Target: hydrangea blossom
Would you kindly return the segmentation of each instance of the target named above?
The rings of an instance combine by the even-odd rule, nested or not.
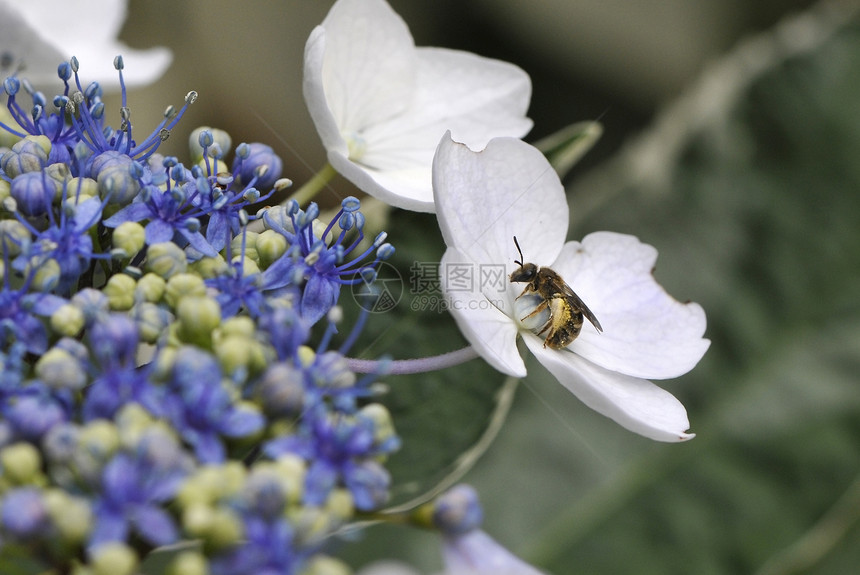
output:
[[[128,573],[139,555],[182,538],[206,540],[206,553],[194,557],[213,573],[296,573],[319,559],[329,535],[353,518],[356,508],[375,512],[388,499],[390,478],[381,461],[400,445],[385,407],[369,402],[374,375],[357,378],[341,353],[327,349],[337,329],[333,318],[314,349],[311,328],[320,317],[334,318],[340,285],[372,279],[376,265],[394,252],[382,232],[368,248],[362,247],[364,221],[357,198],[348,198],[330,223],[320,223],[317,207],[266,208],[250,216],[247,210],[291,184],[280,176],[282,162],[267,145],[239,144],[228,172],[226,138],[202,129],[191,168],[156,151],[182,113],[167,112],[161,125],[139,142],[133,137],[128,108],[124,104],[118,131],[107,125],[99,85],[83,87],[75,60],[59,65],[60,93],[50,104],[15,73],[3,82],[11,120],[0,125],[13,143],[0,151],[0,402],[0,498],[5,516],[0,518],[0,548],[26,540],[28,557],[45,559],[39,569],[63,571],[87,557],[87,569]],[[200,501],[196,482],[206,469],[218,469],[217,482],[245,465],[251,471],[237,489]],[[259,233],[248,231],[248,222],[260,217],[270,228]],[[33,100],[30,113],[22,106],[21,93]],[[123,58],[114,60],[122,83]],[[190,92],[185,107],[197,97]]]
[[[26,67],[29,80],[38,87],[48,85],[56,79],[57,63],[75,56],[88,62],[87,73],[91,79],[102,82],[115,77],[110,60],[105,60],[105,53],[111,56],[122,53],[134,70],[127,80],[129,85],[143,85],[154,81],[162,75],[171,62],[172,56],[169,49],[161,47],[144,50],[134,50],[118,41],[117,37],[126,17],[127,0],[28,0],[24,2],[13,0],[0,0],[0,52],[11,55]],[[70,19],[70,13],[79,16]]]
[[[365,192],[395,206],[417,211],[432,212],[434,208],[430,169],[436,144],[446,130],[452,130],[456,138],[479,150],[494,136],[523,136],[531,127],[531,121],[525,117],[531,90],[528,75],[514,65],[480,57],[470,53],[439,48],[416,48],[407,26],[384,0],[338,0],[320,26],[314,29],[305,46],[304,95],[311,114],[333,167]]]
[[[706,326],[704,311],[696,303],[682,304],[671,298],[651,275],[657,256],[656,250],[631,236],[608,232],[591,233],[580,242],[567,242],[569,209],[558,177],[542,154],[527,144],[511,138],[494,139],[480,154],[446,136],[441,141],[434,162],[434,189],[439,223],[447,248],[441,263],[440,276],[463,266],[477,270],[482,266],[504,265],[508,275],[518,267],[514,236],[518,237],[525,261],[552,268],[564,278],[602,323],[603,334],[586,321],[578,338],[562,350],[550,349],[536,333],[547,320],[546,315],[523,322],[540,302],[539,298],[519,297],[525,286],[502,279],[499,283],[477,282],[462,291],[452,282],[444,282],[454,318],[468,340],[490,365],[503,372],[520,378],[527,373],[515,341],[519,334],[533,354],[558,380],[588,406],[634,432],[658,441],[679,441],[691,438],[686,410],[676,398],[647,380],[678,377],[693,368],[708,348],[710,342],[702,337]]]

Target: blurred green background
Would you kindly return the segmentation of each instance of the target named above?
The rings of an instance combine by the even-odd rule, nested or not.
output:
[[[606,134],[566,179],[572,210],[571,240],[599,228],[635,234],[660,250],[656,276],[675,298],[700,302],[707,311],[712,347],[695,371],[664,385],[686,404],[696,439],[684,445],[661,445],[639,438],[586,409],[532,361],[497,440],[464,479],[479,488],[486,508],[486,530],[514,551],[553,574],[854,574],[860,561],[860,189],[860,29],[855,2],[703,0],[608,1],[392,0],[391,4],[409,23],[418,44],[464,49],[518,63],[534,82],[532,141],[577,120],[600,119]],[[285,175],[302,184],[325,160],[300,94],[302,50],[309,31],[323,19],[331,3],[315,1],[133,0],[122,38],[136,48],[162,44],[173,49],[175,62],[162,81],[129,95],[136,125],[155,125],[162,109],[194,88],[201,97],[164,149],[185,156],[185,134],[201,123],[229,130],[235,142],[257,140],[272,144],[285,160]],[[435,482],[486,427],[502,377],[476,362],[426,378],[390,379],[392,409],[407,443],[392,461],[399,501],[428,487],[410,483],[435,466]],[[446,314],[411,315],[405,300],[396,313],[371,318],[366,341],[381,338],[365,354],[388,352],[399,358],[452,349],[458,336]],[[440,566],[437,538],[432,534],[375,526],[342,549],[355,564],[395,555],[432,572]],[[388,227],[404,276],[411,261],[431,261],[443,252],[433,217],[394,212]],[[339,179],[322,201],[355,192]]]

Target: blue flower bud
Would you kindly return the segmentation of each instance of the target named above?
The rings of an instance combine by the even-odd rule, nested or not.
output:
[[[49,523],[49,519],[41,491],[35,488],[26,488],[14,489],[7,492],[0,503],[1,514],[0,518],[5,532],[9,533],[13,537],[25,541],[43,534]]]
[[[83,312],[86,322],[91,323],[109,312],[109,301],[106,295],[100,291],[92,288],[84,288],[72,297],[71,302]]]
[[[268,367],[255,388],[254,395],[266,414],[274,417],[293,416],[301,413],[304,403],[304,372],[286,363],[278,363]]]
[[[386,242],[377,249],[377,258],[383,261],[389,259],[395,252],[394,246]]]
[[[483,513],[477,493],[471,486],[464,484],[458,484],[436,499],[433,512],[433,524],[447,535],[460,535],[479,528],[483,519]]]
[[[59,78],[64,82],[69,80],[72,75],[72,71],[70,65],[66,62],[62,62],[58,67],[57,73]]]
[[[26,216],[38,216],[47,212],[55,198],[61,189],[57,182],[40,172],[31,172],[20,175],[13,180],[9,193],[15,200],[20,211]]]
[[[250,150],[247,157],[236,156],[231,171],[240,183],[247,184],[257,177],[254,185],[259,188],[269,189],[280,177],[282,170],[282,162],[270,146],[259,143],[247,144]]]
[[[121,314],[112,314],[90,327],[88,336],[92,353],[103,365],[126,364],[134,364],[139,339],[137,325],[128,317]]]
[[[4,79],[4,89],[8,96],[15,96],[20,89],[20,80],[13,76]]]
[[[67,468],[73,457],[78,446],[79,433],[80,429],[77,425],[70,423],[60,423],[52,428],[44,437],[42,443],[42,447],[45,457],[50,464],[55,465],[61,468]]]

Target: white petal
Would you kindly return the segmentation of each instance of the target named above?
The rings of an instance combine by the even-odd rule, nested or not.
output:
[[[30,0],[26,2],[11,2],[5,0],[1,9],[3,38],[0,43],[3,49],[23,59],[26,65],[25,76],[36,86],[53,86],[59,82],[56,71],[59,64],[75,55],[80,62],[82,78],[85,82],[98,81],[106,91],[119,88],[118,75],[113,66],[114,56],[122,55],[125,63],[124,78],[127,86],[139,85],[151,82],[162,75],[172,60],[171,52],[165,48],[155,48],[148,50],[134,50],[115,40],[126,17],[126,2],[114,0]],[[15,23],[14,16],[9,15],[10,10],[26,23],[27,28],[22,30]],[[80,15],[70,20],[68,14]],[[7,26],[11,34],[7,35]]]
[[[431,213],[436,210],[432,195],[429,189],[430,173],[429,160],[427,167],[417,167],[386,171],[373,169],[355,161],[350,160],[346,151],[346,143],[341,139],[343,143],[343,150],[329,149],[328,160],[336,171],[355,184],[358,188],[392,206],[414,211]]]
[[[454,537],[445,537],[443,547],[443,555],[446,568],[446,574],[453,575],[543,575],[540,571],[518,558],[483,531],[479,530],[474,530],[465,534]]]
[[[525,367],[517,349],[516,340],[518,333],[517,324],[505,313],[503,305],[509,305],[507,292],[498,293],[491,286],[483,285],[479,278],[474,275],[462,282],[455,281],[450,271],[460,265],[466,274],[480,274],[480,267],[475,262],[455,248],[448,248],[442,258],[440,265],[440,277],[450,311],[462,333],[479,354],[494,368],[511,376],[522,377],[526,375]]]
[[[705,312],[695,303],[682,304],[668,295],[653,277],[652,272],[657,256],[656,249],[633,236],[607,232],[598,232],[586,236],[582,242],[567,242],[553,266],[594,314],[602,326],[604,333],[599,333],[586,320],[581,334],[569,347],[573,352],[606,369],[639,378],[662,379],[677,377],[692,369],[708,349],[710,342],[702,337],[706,326]]]
[[[531,92],[530,81],[526,73],[514,65],[464,52],[434,48],[419,48],[414,92],[411,96],[409,108],[385,121],[367,126],[361,133],[365,148],[363,155],[354,161],[355,169],[364,168],[381,190],[368,189],[370,193],[394,205],[420,211],[432,211],[431,164],[438,142],[447,130],[451,130],[455,138],[478,150],[483,149],[491,138],[499,136],[524,136],[533,125],[525,115]]]
[[[529,144],[513,138],[494,138],[482,152],[473,152],[466,145],[454,142],[447,133],[440,143],[433,161],[434,196],[440,228],[447,246],[457,248],[476,262],[497,264],[504,263],[509,274],[516,267],[513,262],[518,257],[512,236],[517,236],[525,261],[546,265],[554,260],[560,251],[567,233],[569,211],[563,188],[555,172],[542,154]]]
[[[685,408],[674,396],[647,380],[629,376],[604,369],[568,350],[555,350],[543,347],[543,339],[529,333],[522,333],[528,347],[541,363],[569,390],[588,407],[610,418],[627,429],[650,439],[667,442],[677,442],[691,439],[695,435],[686,433],[689,423]]]
[[[434,211],[431,164],[440,137],[448,130],[476,148],[483,147],[490,138],[500,135],[522,136],[531,128],[531,121],[525,117],[531,90],[529,77],[517,66],[463,52],[431,48],[416,49],[408,29],[400,17],[382,0],[339,0],[321,25],[311,34],[305,49],[304,94],[312,117],[328,152],[328,159],[335,168],[364,191],[398,207],[419,211]]]
[[[321,25],[312,32],[305,49],[304,76],[304,94],[312,117],[327,149],[340,144],[334,139],[333,126],[339,134],[356,133],[399,114],[407,107],[412,93],[415,70],[415,52],[414,43],[405,22],[382,0],[338,0]]]
[[[421,575],[407,565],[397,561],[384,560],[375,562],[367,565],[357,572],[356,575]]]

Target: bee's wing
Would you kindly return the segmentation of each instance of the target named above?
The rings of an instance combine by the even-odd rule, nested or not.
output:
[[[593,313],[576,293],[570,287],[567,283],[561,282],[561,284],[558,288],[562,296],[569,302],[571,306],[581,311],[584,316],[599,332],[603,331],[602,327]]]

